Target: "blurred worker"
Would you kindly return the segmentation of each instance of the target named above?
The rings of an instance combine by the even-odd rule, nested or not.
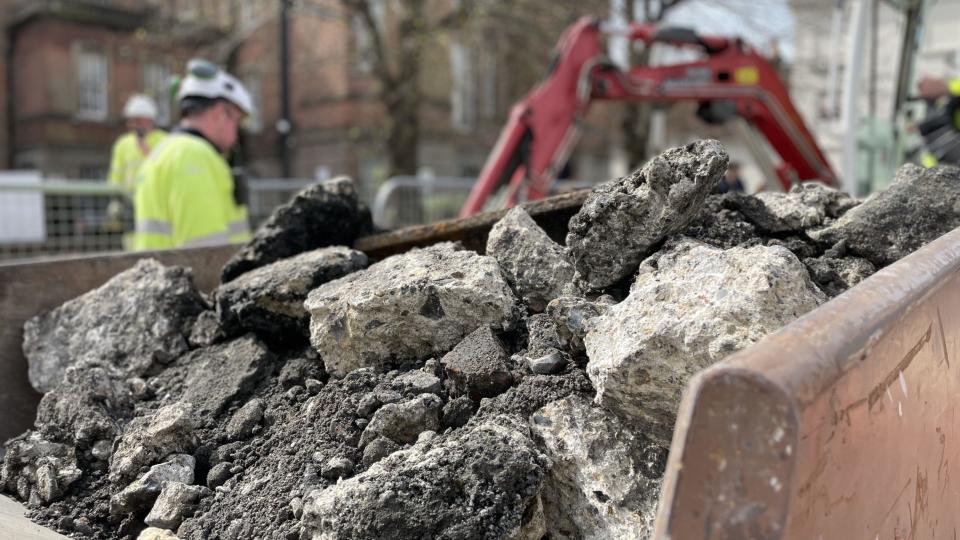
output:
[[[132,214],[131,206],[136,184],[136,176],[142,164],[152,149],[156,147],[166,135],[164,131],[154,128],[158,110],[156,103],[149,96],[142,94],[134,94],[127,101],[123,111],[127,127],[129,131],[117,139],[113,147],[108,178],[109,183],[122,188],[126,197],[112,199],[107,207],[104,227],[107,232],[122,233],[125,229],[129,232],[129,221]],[[129,234],[123,237],[124,246],[129,248],[133,241]]]
[[[717,193],[729,193],[727,192],[743,193],[744,191],[743,183],[740,177],[740,163],[731,161],[729,164],[724,176],[720,181],[716,189]]]
[[[928,103],[930,111],[928,115],[917,127],[924,139],[925,147],[921,159],[922,166],[931,167],[941,163],[960,165],[960,105],[960,78],[947,79],[928,77],[922,77],[917,84],[920,96]]]
[[[155,128],[155,123],[158,112],[157,106],[153,99],[143,94],[134,94],[127,101],[123,112],[129,132],[121,136],[115,143],[113,147],[109,174],[108,178],[109,182],[122,187],[131,199],[136,183],[136,176],[140,167],[152,149],[156,147],[165,136],[165,132]]]
[[[235,185],[226,157],[237,142],[240,124],[253,110],[251,96],[239,81],[210,62],[195,59],[189,62],[187,74],[181,82],[177,94],[181,116],[180,124],[150,156],[143,166],[138,182],[135,199],[136,234],[135,248],[141,250],[236,243],[246,241],[250,236],[245,207],[236,198]]]

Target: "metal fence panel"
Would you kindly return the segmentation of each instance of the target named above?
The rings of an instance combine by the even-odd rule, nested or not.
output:
[[[125,232],[133,229],[132,207],[121,189],[105,182],[72,180],[39,180],[39,175],[33,172],[13,174],[5,172],[0,174],[0,260],[56,255],[120,251],[125,247]],[[253,179],[247,182],[248,210],[252,226],[256,227],[266,219],[276,207],[286,202],[296,193],[315,181],[305,179]]]

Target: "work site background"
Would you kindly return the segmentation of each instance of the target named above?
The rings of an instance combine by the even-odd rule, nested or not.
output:
[[[555,0],[297,0],[0,0],[0,30],[8,43],[0,71],[0,168],[0,258],[7,259],[122,249],[130,215],[107,211],[125,198],[105,181],[112,144],[124,130],[123,105],[131,93],[146,92],[159,101],[161,125],[170,128],[178,118],[166,83],[195,55],[213,59],[238,76],[252,92],[257,111],[248,121],[233,160],[246,178],[250,216],[254,227],[305,184],[346,174],[354,179],[378,226],[390,228],[454,217],[483,166],[514,103],[532,89],[548,69],[551,50],[566,27],[583,15],[620,23],[631,20],[690,27],[704,33],[741,37],[770,58],[788,85],[795,104],[847,189],[861,196],[886,185],[899,163],[915,158],[919,143],[911,128],[925,112],[920,102],[894,107],[898,81],[903,77],[912,93],[920,76],[950,77],[960,72],[960,1],[926,0],[921,30],[910,34],[908,11],[918,2],[861,0]],[[742,176],[748,192],[777,188],[768,168],[773,150],[741,120],[710,126],[696,116],[696,102],[658,108],[648,103],[594,103],[558,190],[584,186],[626,174],[662,149],[704,137],[718,138],[743,167]],[[698,53],[659,45],[643,51],[616,36],[607,41],[608,56],[618,66],[670,64],[689,60]],[[911,66],[899,66],[901,50],[907,35],[914,35],[919,43]]]

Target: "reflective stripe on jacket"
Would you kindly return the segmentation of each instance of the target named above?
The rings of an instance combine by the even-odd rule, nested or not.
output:
[[[217,245],[244,242],[250,237],[245,208],[235,203],[233,180],[227,163],[210,142],[190,133],[173,133],[167,137],[159,147],[153,150],[141,169],[134,202],[136,229],[133,249],[140,250]]]
[[[121,186],[126,192],[129,197],[133,198],[136,184],[136,178],[140,168],[147,157],[141,150],[135,133],[129,132],[117,139],[112,150],[110,168],[108,176],[109,183]],[[167,135],[163,130],[153,130],[145,136],[147,146],[152,150],[156,148]]]

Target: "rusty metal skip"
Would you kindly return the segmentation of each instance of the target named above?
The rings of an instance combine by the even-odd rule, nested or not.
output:
[[[698,374],[686,389],[675,430],[654,537],[666,539],[877,539],[956,538],[960,522],[960,485],[950,475],[960,460],[958,398],[960,384],[960,235],[959,228],[883,270],[823,306],[745,350]]]
[[[698,374],[688,386],[678,415],[654,537],[675,540],[704,539],[863,539],[954,538],[960,522],[960,490],[950,474],[960,461],[959,423],[954,397],[960,391],[960,235],[958,228],[884,270],[757,344]],[[12,434],[29,426],[33,415],[9,406],[18,402],[8,387],[27,384],[19,351],[20,327],[24,319],[95,286],[134,263],[138,255],[125,255],[0,266],[0,320],[7,332],[0,332],[2,347],[0,398],[5,404],[0,426]],[[355,246],[377,257],[442,240],[458,240],[479,250],[499,213],[414,228],[360,239]],[[581,204],[584,193],[530,203],[527,210],[553,236],[562,238],[562,227]],[[211,287],[229,248],[153,254],[170,264],[193,264],[202,287]],[[60,282],[26,306],[21,293],[32,284]]]

